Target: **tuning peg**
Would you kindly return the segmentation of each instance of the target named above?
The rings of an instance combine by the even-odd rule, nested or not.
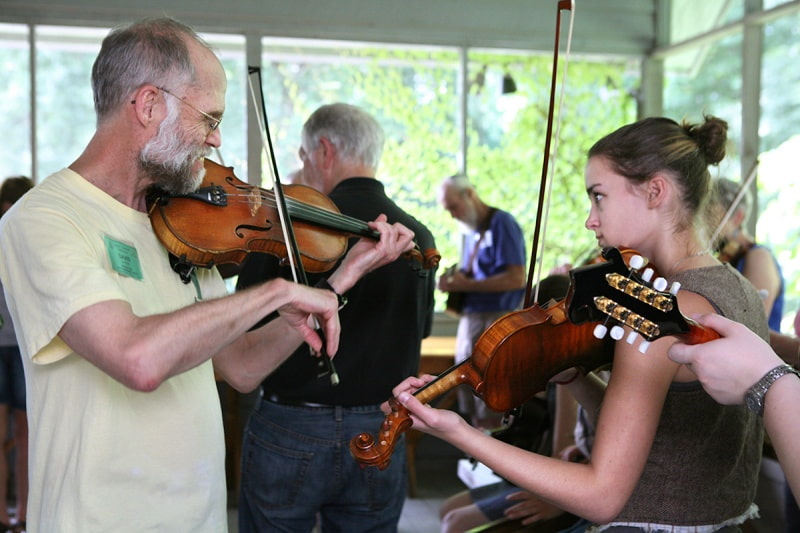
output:
[[[632,256],[631,257],[629,261],[630,267],[636,270],[637,270],[641,269],[644,265],[645,264],[644,259],[642,256],[637,254]]]
[[[677,282],[673,282],[672,286],[670,287],[670,291],[669,291],[673,296],[677,296],[678,293],[681,287],[681,286],[680,282],[675,281]]]
[[[616,325],[611,328],[610,332],[610,336],[615,340],[621,340],[624,335],[624,330],[620,325]]]
[[[635,341],[639,336],[639,334],[635,331],[631,331],[626,338],[626,342],[631,345],[633,345]]]
[[[658,291],[663,291],[667,288],[668,284],[667,280],[663,277],[659,277],[654,280],[653,284],[653,288]]]
[[[648,349],[651,343],[647,340],[643,340],[643,342],[639,345],[638,350],[640,353],[644,354]]]
[[[646,282],[650,282],[655,273],[655,271],[651,268],[647,268],[642,274],[642,279]]]
[[[597,324],[593,331],[593,335],[598,339],[604,339],[608,331],[608,329],[605,325],[601,324]]]

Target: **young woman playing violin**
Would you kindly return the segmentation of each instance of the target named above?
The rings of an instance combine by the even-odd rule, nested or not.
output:
[[[765,246],[757,244],[754,238],[748,233],[746,225],[751,211],[752,198],[748,190],[735,206],[734,203],[739,195],[740,184],[726,178],[717,178],[714,185],[714,200],[710,214],[718,220],[724,220],[724,224],[719,229],[719,238],[715,245],[718,249],[718,256],[720,261],[729,263],[739,270],[760,292],[770,328],[776,332],[780,331],[784,305],[784,283],[780,267],[771,251]],[[724,217],[728,210],[732,210],[728,219]]]
[[[624,341],[614,344],[613,368],[607,387],[571,368],[552,378],[569,384],[570,389],[584,406],[595,404],[600,412],[591,460],[586,464],[569,463],[509,446],[471,427],[458,414],[421,404],[412,393],[432,378],[409,377],[394,389],[395,398],[411,412],[414,427],[450,442],[513,483],[574,514],[598,524],[596,531],[732,532],[758,511],[753,503],[760,460],[763,431],[762,419],[742,406],[719,406],[702,388],[690,368],[671,361],[666,354],[675,337],[663,337],[653,342],[646,354]],[[710,188],[709,166],[723,159],[728,124],[718,118],[707,117],[699,124],[679,124],[667,118],[648,118],[620,128],[597,142],[589,151],[584,183],[592,205],[585,226],[595,233],[599,246],[635,249],[650,261],[664,278],[682,283],[677,299],[683,314],[718,313],[744,324],[766,340],[768,331],[761,301],[754,288],[735,270],[709,255],[703,236],[702,215]]]

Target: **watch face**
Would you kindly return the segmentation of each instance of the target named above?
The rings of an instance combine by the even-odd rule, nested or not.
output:
[[[752,392],[748,392],[745,396],[745,402],[747,407],[756,414],[760,414],[762,411],[762,406],[760,401],[756,394]]]

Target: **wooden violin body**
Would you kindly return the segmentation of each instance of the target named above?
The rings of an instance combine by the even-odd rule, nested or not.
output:
[[[207,268],[222,263],[240,264],[250,252],[262,252],[288,259],[288,254],[274,193],[245,183],[235,176],[232,169],[206,159],[205,164],[206,173],[200,188],[193,193],[177,196],[154,190],[148,198],[148,211],[154,231],[165,247],[183,263]],[[348,240],[351,236],[379,239],[380,235],[369,227],[367,223],[341,214],[333,202],[326,196],[312,188],[301,185],[288,185],[283,188],[294,234],[304,269],[312,273],[329,271],[347,250]],[[436,250],[426,250],[423,255],[417,248],[406,255],[426,269],[438,266],[439,255]]]
[[[167,249],[180,259],[197,266],[210,267],[222,263],[241,263],[249,252],[264,252],[286,257],[287,252],[273,195],[265,197],[264,191],[238,180],[231,169],[205,159],[206,174],[200,188],[196,192],[182,196],[154,195],[148,207],[152,225],[157,235]],[[347,250],[347,237],[341,232],[313,227],[301,221],[293,225],[298,242],[302,242],[301,255],[306,270],[313,272],[326,272]],[[336,213],[336,207],[327,197],[310,188],[298,185],[285,186],[286,196],[299,197],[305,202]]]

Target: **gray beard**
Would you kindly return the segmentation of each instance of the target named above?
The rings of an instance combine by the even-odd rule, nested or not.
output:
[[[140,154],[139,164],[141,172],[145,175],[150,176],[155,186],[158,187],[171,195],[181,195],[190,193],[196,190],[202,182],[205,172],[205,168],[196,176],[192,176],[192,166],[195,159],[184,161],[179,164],[171,163],[164,163],[145,159]]]

